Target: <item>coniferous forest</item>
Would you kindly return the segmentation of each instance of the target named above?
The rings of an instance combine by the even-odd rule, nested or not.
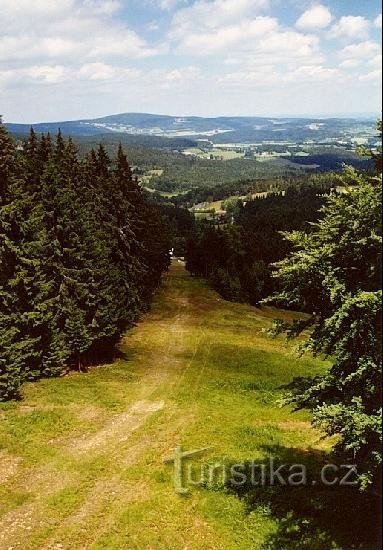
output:
[[[123,331],[132,326],[141,312],[147,309],[153,292],[169,262],[169,233],[163,217],[157,207],[145,198],[132,174],[121,146],[115,159],[110,159],[102,146],[89,152],[81,161],[71,139],[64,139],[60,132],[54,140],[48,135],[37,136],[32,129],[24,146],[16,146],[0,123],[0,342],[0,400],[18,396],[23,381],[63,375],[68,369],[86,370],[88,365],[102,361],[111,355]]]
[[[280,232],[295,230],[310,230],[310,223],[319,220],[320,210],[330,189],[303,185],[289,188],[284,193],[274,193],[245,202],[239,201],[232,209],[232,223],[223,228],[201,223],[195,227],[195,231],[187,241],[186,250],[187,269],[194,275],[206,277],[214,287],[225,299],[246,302],[256,305],[276,289],[276,281],[272,276],[272,264],[286,256],[291,249],[290,245]]]
[[[379,0],[344,2],[333,0],[0,0],[0,221],[0,550],[377,550],[383,548],[382,273],[382,9]]]

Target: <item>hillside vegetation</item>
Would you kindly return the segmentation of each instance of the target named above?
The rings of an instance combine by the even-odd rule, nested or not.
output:
[[[70,369],[86,370],[87,366],[113,353],[123,331],[134,324],[140,312],[147,308],[153,291],[160,283],[162,271],[168,267],[170,241],[165,222],[157,207],[146,199],[132,173],[120,146],[112,170],[110,159],[101,145],[81,160],[71,139],[65,141],[60,132],[54,142],[47,136],[37,137],[33,130],[21,152],[8,135],[0,120],[0,342],[0,400],[16,397],[23,381],[62,375]]]
[[[376,535],[373,524],[376,517],[372,504],[343,487],[266,488],[258,494],[240,497],[224,488],[219,478],[214,485],[191,489],[190,497],[182,498],[173,491],[172,466],[163,462],[180,443],[187,450],[210,447],[195,463],[237,462],[274,456],[282,462],[303,463],[314,473],[326,459],[328,445],[311,426],[308,412],[294,413],[277,405],[282,385],[289,383],[293,377],[324,372],[328,365],[319,359],[299,358],[279,339],[272,339],[264,333],[276,316],[286,321],[297,318],[296,314],[270,308],[257,309],[224,301],[200,280],[189,277],[180,263],[175,263],[156,297],[152,311],[122,341],[120,358],[113,364],[90,370],[87,375],[76,374],[60,379],[43,380],[38,384],[26,384],[23,389],[23,401],[0,404],[0,546],[31,549],[66,548],[158,548],[193,549],[330,548],[375,547]]]

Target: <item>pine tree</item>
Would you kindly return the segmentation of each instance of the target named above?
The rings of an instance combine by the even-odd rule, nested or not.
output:
[[[39,360],[39,338],[35,331],[36,318],[38,314],[34,308],[30,298],[36,293],[36,281],[35,258],[33,252],[36,231],[35,204],[33,200],[33,194],[29,192],[27,179],[12,142],[0,123],[0,182],[1,186],[0,203],[0,338],[2,346],[0,357],[0,398],[15,396],[23,380],[34,378]]]
[[[124,330],[132,325],[147,302],[167,260],[166,232],[162,232],[162,220],[155,208],[148,205],[132,175],[122,148],[118,151],[115,168],[111,170],[111,162],[103,147],[89,153],[83,162],[79,160],[76,148],[71,138],[65,141],[59,131],[54,146],[49,135],[38,137],[32,129],[21,154],[16,150],[4,127],[0,125],[0,334],[2,346],[0,353],[0,399],[16,396],[22,381],[63,374],[70,367],[85,371],[88,365],[105,357],[106,352],[111,352]]]
[[[283,289],[271,299],[274,303],[313,312],[309,319],[290,327],[281,323],[276,330],[287,330],[290,335],[296,335],[311,326],[313,330],[305,348],[315,353],[324,353],[333,360],[332,366],[324,375],[296,381],[295,389],[286,400],[300,408],[307,407],[313,411],[314,423],[330,436],[338,435],[335,451],[357,466],[361,488],[366,488],[372,484],[378,487],[381,458],[381,371],[382,362],[381,341],[381,246],[382,242],[381,223],[381,177],[369,178],[348,167],[342,179],[348,191],[340,196],[331,196],[323,210],[323,219],[315,225],[313,233],[295,232],[286,234],[286,238],[293,244],[294,250],[288,257],[277,264],[275,274]]]

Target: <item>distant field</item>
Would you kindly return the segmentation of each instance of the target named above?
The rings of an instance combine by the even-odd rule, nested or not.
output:
[[[164,170],[162,169],[152,169],[154,170],[150,170],[146,173],[150,176],[161,176],[164,172]]]
[[[259,181],[274,178],[287,178],[318,171],[341,170],[344,163],[353,165],[359,169],[369,169],[373,161],[358,156],[352,151],[340,147],[311,145],[306,147],[307,150],[288,157],[261,156],[257,153],[256,158],[243,159],[243,154],[225,149],[223,142],[219,148],[214,147],[211,154],[224,157],[224,160],[209,160],[210,153],[204,153],[190,140],[174,140],[145,136],[141,137],[109,134],[102,134],[98,136],[75,137],[80,155],[84,155],[92,148],[97,148],[101,141],[111,158],[115,158],[120,141],[123,145],[130,165],[138,168],[144,173],[140,177],[143,186],[153,188],[173,196],[189,190],[211,188],[215,186],[247,181]],[[273,150],[277,145],[265,145],[263,148]],[[186,151],[193,152],[193,155],[184,155]],[[134,143],[134,137],[137,137],[139,144]]]
[[[268,192],[261,192],[257,193],[253,193],[250,195],[243,195],[239,196],[237,195],[233,195],[225,199],[215,201],[207,202],[206,205],[206,209],[213,209],[217,212],[221,212],[225,211],[222,208],[222,203],[233,200],[233,201],[238,200],[244,201],[248,198],[255,199],[255,198],[264,197],[268,195]]]
[[[201,149],[196,147],[191,147],[193,148],[184,149],[182,154],[189,155],[193,155],[199,158],[207,160],[220,160],[224,161],[236,159],[240,159],[244,157],[244,153],[242,153],[222,148],[215,147],[208,151],[205,151]]]

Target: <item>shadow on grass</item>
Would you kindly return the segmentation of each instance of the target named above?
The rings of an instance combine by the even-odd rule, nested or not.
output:
[[[276,446],[263,448],[267,456],[272,457],[276,468],[283,464],[290,465],[297,464],[305,466],[307,473],[307,485],[294,486],[269,483],[270,476],[266,475],[267,481],[256,486],[249,481],[245,485],[237,486],[230,481],[226,484],[229,492],[233,492],[244,502],[247,513],[257,510],[269,515],[278,521],[277,531],[270,535],[262,547],[263,550],[274,550],[280,548],[284,550],[300,550],[306,548],[312,550],[328,550],[337,548],[344,550],[358,549],[373,550],[381,548],[381,529],[380,498],[375,495],[360,493],[355,487],[338,485],[328,486],[321,482],[321,472],[324,465],[329,463],[329,457],[324,453],[312,450],[306,452],[299,449]],[[250,480],[250,464],[246,465],[247,480]],[[329,478],[337,474],[329,471]],[[269,462],[265,461],[267,473]],[[341,470],[338,477],[346,472]]]

